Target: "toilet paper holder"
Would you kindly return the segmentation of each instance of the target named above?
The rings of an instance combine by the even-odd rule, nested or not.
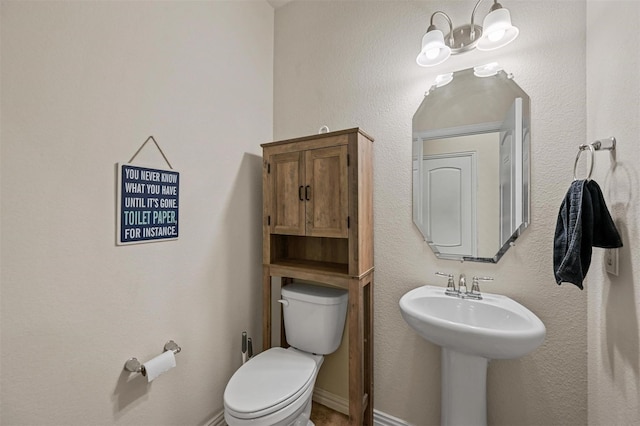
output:
[[[124,368],[127,371],[135,373],[140,373],[144,376],[146,376],[146,371],[144,366],[137,358],[133,357],[126,361]],[[181,352],[181,347],[172,340],[169,340],[164,346],[164,352],[169,351],[173,351],[174,354]]]

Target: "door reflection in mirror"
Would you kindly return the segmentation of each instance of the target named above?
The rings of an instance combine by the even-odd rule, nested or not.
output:
[[[446,259],[497,262],[511,244],[529,224],[529,96],[503,71],[491,77],[476,77],[471,69],[454,73],[453,81],[445,87],[432,87],[413,118],[413,212],[414,222],[438,257]]]

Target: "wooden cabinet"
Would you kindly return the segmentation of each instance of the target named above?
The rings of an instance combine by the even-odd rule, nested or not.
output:
[[[346,145],[332,147],[312,149],[305,151],[295,151],[271,155],[267,165],[267,192],[271,200],[271,207],[268,217],[271,234],[303,235],[325,237],[348,237],[347,150]]]
[[[263,349],[271,347],[272,315],[271,311],[272,277],[280,277],[282,285],[297,279],[340,287],[349,290],[349,304],[347,318],[349,334],[349,416],[351,425],[373,424],[373,196],[372,150],[373,139],[358,128],[263,144],[263,196],[264,210],[263,235]]]

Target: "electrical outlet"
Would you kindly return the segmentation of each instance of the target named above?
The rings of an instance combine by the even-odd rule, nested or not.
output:
[[[618,256],[618,251],[617,247],[612,249],[605,249],[605,260],[604,258],[605,265],[605,270],[609,273],[613,275],[618,276],[618,262],[619,264]]]

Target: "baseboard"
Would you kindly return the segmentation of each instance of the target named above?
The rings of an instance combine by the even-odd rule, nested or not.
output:
[[[335,411],[348,415],[349,413],[349,403],[348,399],[342,397],[331,393],[323,389],[315,387],[312,400],[316,402],[325,406]]]
[[[313,401],[323,405],[331,409],[348,415],[348,400],[339,396],[333,394],[322,389],[318,388],[314,390]],[[395,417],[374,409],[373,418],[374,416],[374,426],[413,426],[405,421]],[[209,420],[206,424],[208,426],[227,426],[224,416],[224,409],[223,409]]]
[[[222,409],[222,410],[209,420],[206,424],[208,426],[227,426],[226,422],[224,418],[224,409]]]
[[[405,421],[380,411],[374,409],[373,418],[374,416],[374,426],[413,426]]]
[[[312,400],[331,409],[342,413],[348,415],[349,407],[348,399],[333,394],[323,389],[315,388]],[[374,426],[411,426],[409,423],[380,411],[374,409],[373,412],[374,422]]]

